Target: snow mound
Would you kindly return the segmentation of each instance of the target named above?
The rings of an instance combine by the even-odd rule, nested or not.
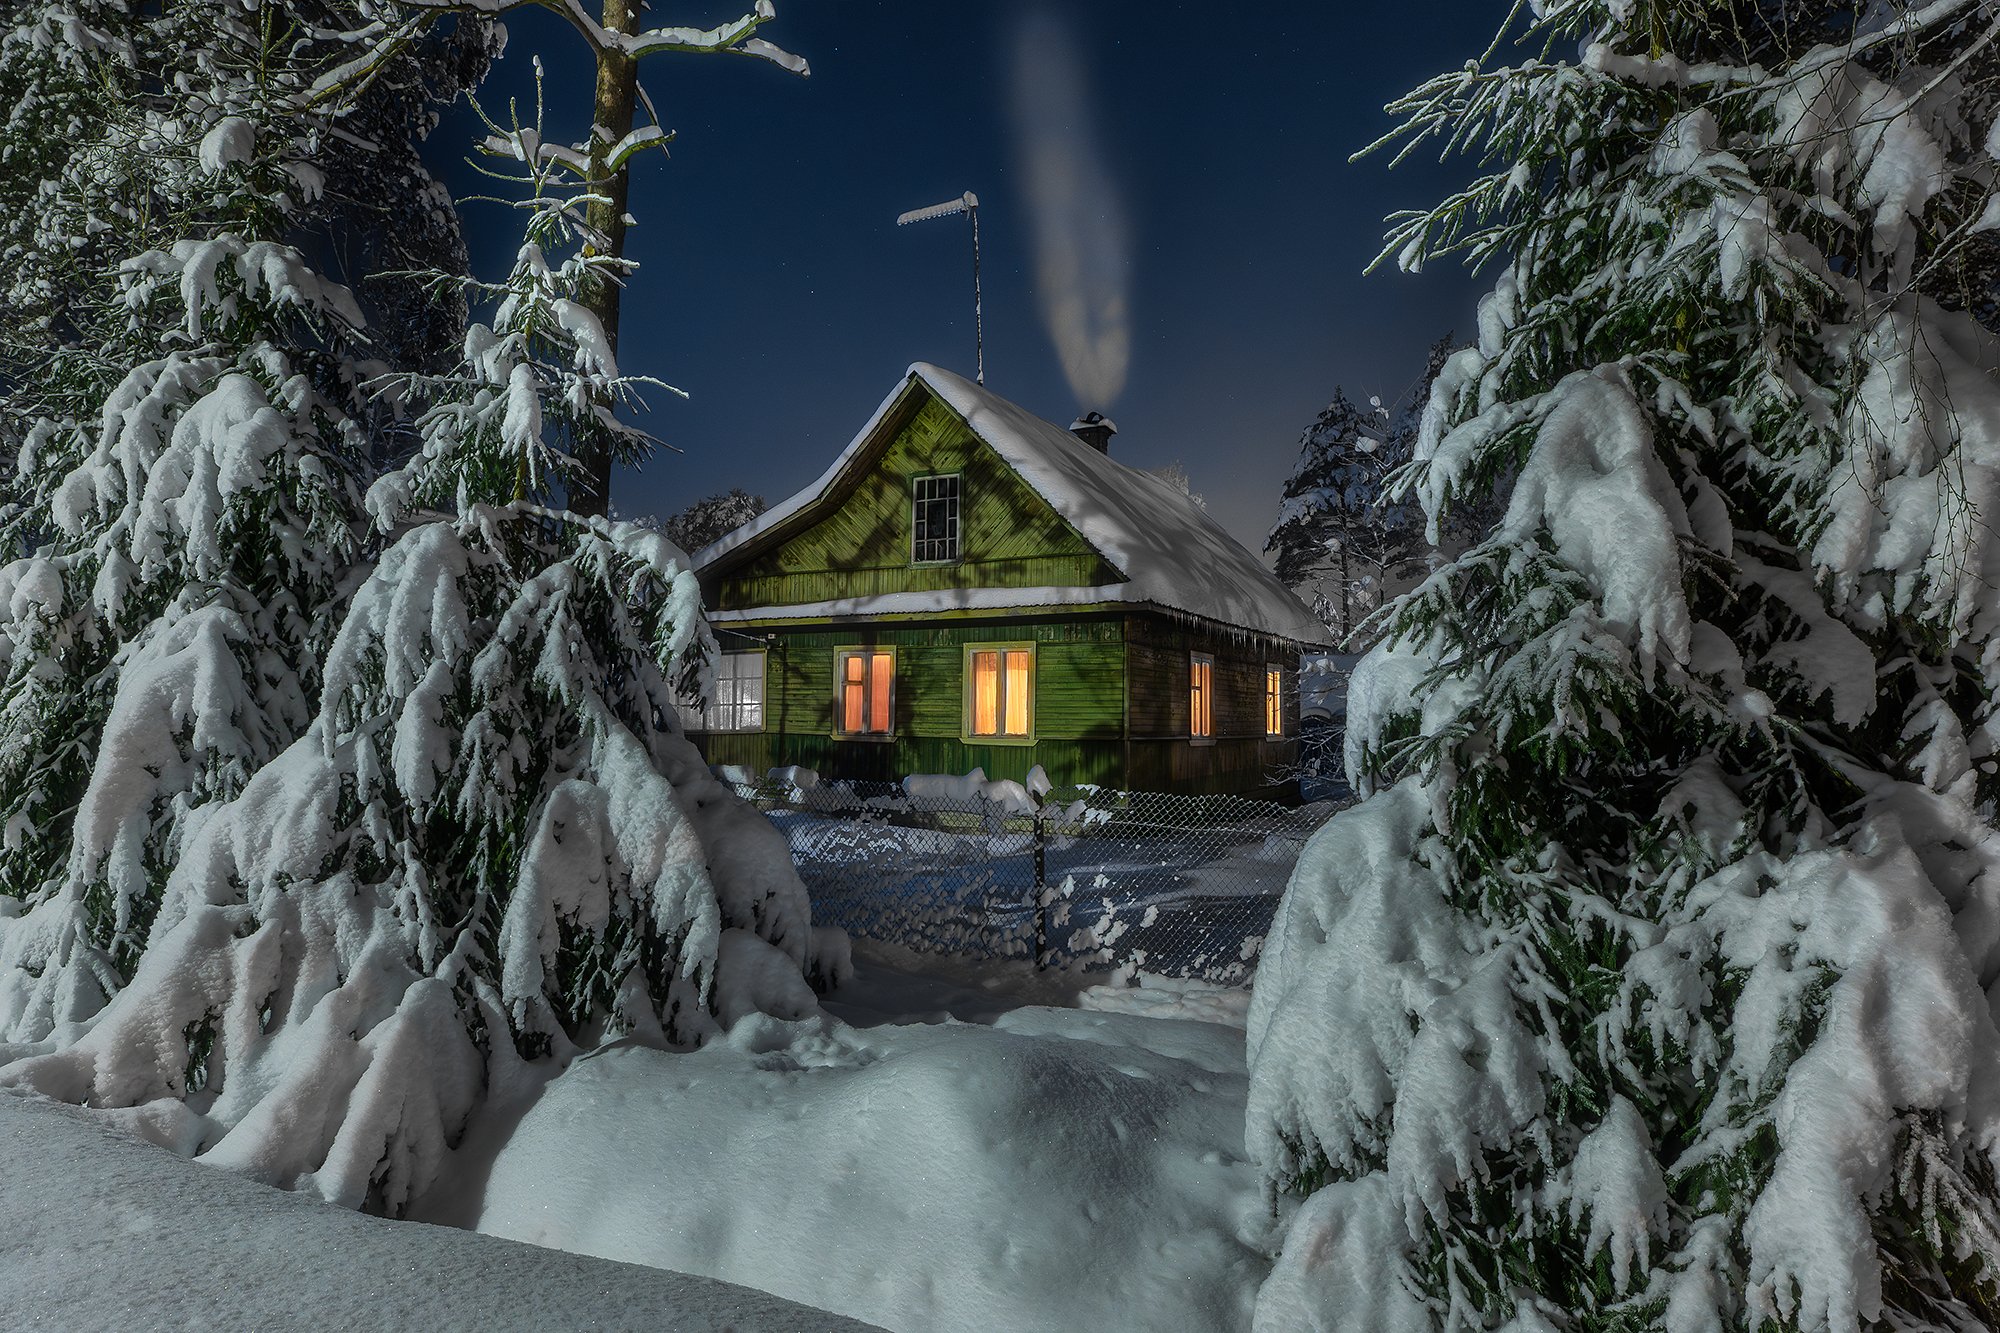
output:
[[[1004,779],[987,780],[983,768],[975,767],[966,775],[932,774],[911,775],[904,778],[902,785],[905,792],[911,798],[938,806],[954,804],[977,808],[989,805],[1006,814],[1031,814],[1037,807],[1037,802],[1022,783]]]
[[[214,1333],[311,1326],[325,1328],[658,1329],[692,1333],[836,1333],[865,1326],[729,1283],[563,1254],[446,1228],[375,1219],[209,1169],[117,1133],[96,1117],[43,1101],[0,1094],[0,1140],[11,1148],[0,1181],[0,1211],[36,1221],[12,1234],[0,1256],[0,1324],[10,1328],[198,1328]]]
[[[903,1330],[989,1330],[999,1314],[1010,1329],[1243,1328],[1264,1269],[1268,1212],[1240,1144],[1243,1077],[1239,1036],[1224,1027],[1055,1009],[1024,1009],[989,1027],[955,1024],[855,1029],[826,1018],[793,1023],[753,1016],[698,1053],[673,1055],[628,1044],[579,1058],[524,1116],[485,1181],[479,1231],[574,1251],[742,1281]]]
[[[1212,985],[1199,981],[1142,973],[1137,974],[1135,986],[1096,985],[1078,994],[1079,1007],[1095,1011],[1220,1024],[1240,1029],[1246,1027],[1251,992],[1244,988]]]

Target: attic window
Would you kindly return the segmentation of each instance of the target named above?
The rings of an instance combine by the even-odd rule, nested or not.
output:
[[[956,561],[959,557],[960,480],[956,474],[917,477],[913,485],[913,528],[912,561],[916,563],[936,563]]]

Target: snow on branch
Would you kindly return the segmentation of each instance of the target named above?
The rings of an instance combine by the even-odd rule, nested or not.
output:
[[[801,76],[810,73],[807,61],[755,35],[762,26],[777,17],[771,0],[759,0],[751,13],[708,29],[683,26],[653,28],[625,34],[605,28],[578,0],[396,0],[406,10],[433,13],[471,13],[495,17],[530,5],[551,9],[570,21],[598,52],[616,51],[637,59],[662,51],[740,54],[766,60]],[[328,89],[337,85],[337,78],[370,72],[384,57],[363,56],[320,81]],[[393,38],[406,40],[401,29],[395,29]]]
[[[1334,817],[1306,850],[1266,943],[1250,1016],[1247,1144],[1274,1189],[1307,1194],[1259,1304],[1260,1326],[1492,1328],[1619,1325],[1822,1329],[1986,1327],[2000,1284],[2000,1022],[2000,606],[2000,355],[1990,239],[1993,6],[1964,1],[1802,9],[1804,27],[1762,22],[1763,8],[1552,0],[1531,5],[1539,52],[1506,69],[1472,61],[1396,103],[1401,135],[1480,157],[1482,176],[1436,207],[1392,218],[1387,255],[1411,268],[1454,251],[1503,266],[1479,308],[1478,341],[1442,364],[1405,484],[1433,520],[1512,488],[1493,531],[1380,614],[1381,640],[1354,671],[1347,700],[1347,761],[1362,803]],[[1375,1264],[1366,1289],[1326,1259],[1353,1253]]]

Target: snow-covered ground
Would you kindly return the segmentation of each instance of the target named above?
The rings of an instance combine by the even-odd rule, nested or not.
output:
[[[622,1042],[585,1054],[551,1080],[548,1066],[498,1066],[495,1091],[412,1222],[390,1222],[268,1187],[119,1133],[120,1113],[90,1113],[24,1094],[0,1094],[0,1141],[10,1145],[0,1207],[24,1224],[0,1239],[0,1328],[648,1328],[801,1331],[858,1327],[849,1317],[894,1330],[1243,1330],[1280,1234],[1244,1152],[1243,992],[1151,979],[1135,990],[1011,962],[955,966],[864,943],[854,978],[805,1021],[750,1016],[704,1050],[682,1055]]]
[[[0,1238],[0,1328],[140,1331],[194,1327],[205,1333],[278,1329],[429,1330],[673,1329],[678,1333],[799,1333],[859,1329],[862,1325],[728,1283],[547,1250],[456,1230],[368,1217],[305,1194],[283,1192],[122,1135],[104,1119],[67,1106],[19,1094],[0,1093],[0,1142],[9,1146],[0,1180],[0,1213],[11,1220]]]
[[[1050,892],[1046,911],[1039,911],[1033,833],[1016,828],[938,828],[857,817],[844,810],[773,812],[814,900],[815,919],[839,925],[857,936],[898,941],[934,953],[1006,959],[1033,957],[1044,941],[1054,959],[1108,971],[1124,967],[1236,985],[1247,979],[1303,842],[1333,808],[1297,811],[1278,826],[1177,827],[1162,819],[1099,823],[1090,816],[1055,824],[1041,863]]]
[[[704,1051],[678,1055],[626,1044],[593,1052],[477,1129],[419,1215],[564,1250],[722,1278],[899,1330],[1244,1329],[1277,1234],[1242,1148],[1245,1083],[1241,1029],[1184,1015],[1229,1019],[1233,1002],[1195,988],[1164,986],[1121,1002],[1172,1017],[1038,1004],[1008,1009],[1009,975],[1034,998],[1060,1000],[1075,983],[994,967],[965,985],[916,977],[863,953],[856,983],[808,1021],[750,1017]],[[1089,989],[1081,1003],[1117,1007],[1120,995]],[[897,1007],[941,1022],[881,1021]]]

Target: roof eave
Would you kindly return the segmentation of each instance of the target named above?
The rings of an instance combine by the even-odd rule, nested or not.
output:
[[[1269,640],[1290,645],[1302,653],[1327,648],[1330,642],[1323,638],[1301,638],[1278,629],[1246,626],[1152,600],[1127,600],[1107,596],[1088,601],[1024,600],[939,608],[890,607],[883,609],[849,606],[836,610],[817,603],[748,608],[708,613],[711,622],[733,626],[773,627],[791,625],[891,621],[902,622],[1014,616],[1033,614],[1055,617],[1137,611],[1153,613],[1183,623],[1197,625],[1226,635]]]

